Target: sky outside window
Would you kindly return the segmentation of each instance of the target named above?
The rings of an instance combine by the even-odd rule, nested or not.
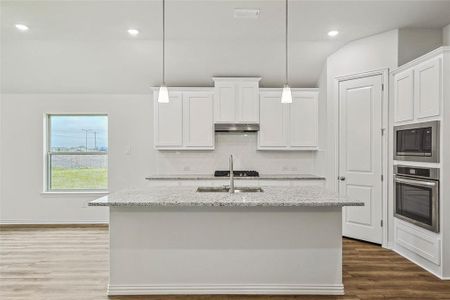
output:
[[[107,116],[97,116],[93,115],[89,116],[64,116],[52,115],[50,118],[51,138],[50,147],[52,151],[102,151],[107,152],[108,148],[107,130],[108,126],[108,121]]]

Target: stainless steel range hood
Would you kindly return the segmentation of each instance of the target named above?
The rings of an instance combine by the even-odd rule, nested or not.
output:
[[[259,124],[252,123],[250,124],[246,124],[226,123],[218,123],[220,124],[215,124],[215,132],[255,132],[259,131],[260,127]]]

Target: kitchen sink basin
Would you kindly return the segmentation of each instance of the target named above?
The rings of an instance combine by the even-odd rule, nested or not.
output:
[[[197,188],[197,192],[205,193],[209,193],[222,192],[226,193],[230,192],[230,187],[226,186],[222,186],[220,187],[199,187]],[[259,187],[236,187],[235,189],[235,193],[246,193],[263,192],[263,189]]]

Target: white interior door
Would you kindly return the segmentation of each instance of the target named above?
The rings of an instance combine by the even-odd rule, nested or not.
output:
[[[382,76],[378,75],[339,82],[339,193],[351,199],[363,201],[365,205],[361,207],[344,207],[343,212],[343,235],[349,237],[382,244],[382,177],[382,90]]]

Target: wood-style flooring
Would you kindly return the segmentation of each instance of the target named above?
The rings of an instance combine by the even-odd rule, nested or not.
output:
[[[395,253],[375,245],[344,238],[344,272],[345,296],[188,296],[106,297],[106,291],[108,276],[108,229],[100,227],[42,228],[23,229],[1,228],[0,233],[0,300],[27,299],[39,300],[43,299],[54,300],[75,299],[88,300],[92,299],[137,300],[147,299],[158,300],[241,300],[320,299],[416,299],[420,300],[435,299],[450,299],[450,281],[442,281]]]

